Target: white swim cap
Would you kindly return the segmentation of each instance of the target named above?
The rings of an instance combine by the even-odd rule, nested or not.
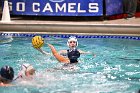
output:
[[[23,65],[22,63],[22,69],[28,71],[32,69],[34,69],[32,65],[28,63],[24,63]]]
[[[21,71],[19,72],[19,76],[25,76],[25,72],[30,71],[32,69],[34,69],[32,65],[28,63],[25,63],[21,65]]]
[[[67,42],[67,46],[69,47],[69,42],[71,41],[75,41],[76,43],[76,48],[78,45],[78,41],[76,37],[74,36],[70,36]]]

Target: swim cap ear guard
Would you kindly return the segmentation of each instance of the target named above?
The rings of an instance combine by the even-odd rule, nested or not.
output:
[[[78,45],[78,41],[76,37],[74,36],[70,36],[67,42],[67,46],[69,47],[69,42],[71,41],[75,41],[76,43],[76,48]]]

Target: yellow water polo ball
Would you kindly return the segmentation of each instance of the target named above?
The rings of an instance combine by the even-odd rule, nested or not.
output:
[[[34,48],[41,48],[44,44],[44,39],[40,36],[36,36],[32,38],[32,44]]]

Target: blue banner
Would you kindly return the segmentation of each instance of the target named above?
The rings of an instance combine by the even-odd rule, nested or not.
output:
[[[119,14],[123,13],[123,1],[121,0],[105,0],[106,8],[106,15],[112,15]]]
[[[28,15],[45,16],[45,15],[52,16],[102,16],[103,14],[103,0],[9,0],[9,1],[11,5],[11,14],[18,15]]]

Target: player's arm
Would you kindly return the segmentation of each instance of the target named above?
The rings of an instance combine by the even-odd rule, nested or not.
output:
[[[70,60],[67,58],[59,54],[56,50],[53,45],[49,44],[48,45],[50,48],[55,58],[60,62],[66,63],[70,63]]]

